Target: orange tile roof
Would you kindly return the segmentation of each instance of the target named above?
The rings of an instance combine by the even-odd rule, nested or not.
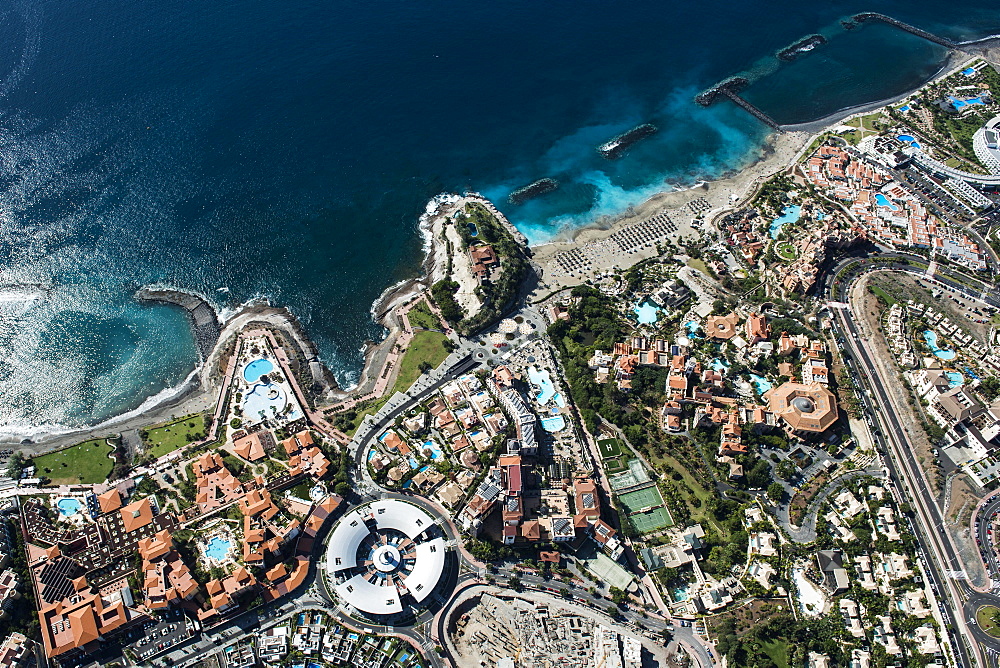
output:
[[[140,500],[130,504],[119,510],[126,531],[131,532],[142,528],[148,525],[153,520],[153,511],[149,496]]]
[[[123,502],[120,494],[117,488],[113,488],[98,496],[99,505],[102,513],[110,513],[121,508]]]
[[[261,432],[255,432],[243,436],[234,440],[233,447],[234,453],[243,458],[251,462],[258,461],[266,457],[265,447],[262,441]]]

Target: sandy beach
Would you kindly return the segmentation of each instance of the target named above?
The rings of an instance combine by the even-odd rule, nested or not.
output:
[[[539,294],[584,282],[588,275],[617,268],[626,268],[642,260],[657,255],[655,242],[627,251],[614,241],[616,235],[628,232],[661,214],[666,214],[673,226],[659,234],[666,240],[695,239],[701,231],[693,222],[698,215],[709,221],[723,211],[739,206],[755,192],[758,185],[774,174],[786,169],[815,136],[804,132],[785,132],[771,135],[760,156],[753,162],[735,174],[716,181],[704,183],[688,189],[662,192],[625,212],[606,226],[596,224],[571,231],[563,238],[532,247],[534,263],[541,272]],[[560,266],[559,254],[574,250],[585,256],[586,264],[580,271],[568,272]],[[658,234],[655,230],[645,236]]]

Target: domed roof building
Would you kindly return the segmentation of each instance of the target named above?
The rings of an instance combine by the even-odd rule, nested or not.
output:
[[[369,616],[380,617],[403,612],[406,608],[420,605],[435,589],[441,579],[448,551],[445,535],[437,524],[437,519],[420,507],[402,500],[386,499],[359,506],[343,516],[335,526],[328,543],[325,568],[337,596],[348,606]]]
[[[824,386],[816,382],[807,384],[790,381],[764,394],[764,398],[768,403],[769,410],[782,419],[791,431],[803,433],[822,433],[836,422],[839,416],[835,395]]]

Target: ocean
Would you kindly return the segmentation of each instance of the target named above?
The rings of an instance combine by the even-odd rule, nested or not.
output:
[[[761,154],[767,129],[728,102],[704,109],[691,102],[694,95],[724,77],[746,70],[755,80],[747,96],[783,122],[811,120],[848,106],[906,91],[939,69],[944,50],[882,25],[844,32],[837,21],[855,11],[877,10],[958,40],[1000,32],[1000,14],[978,2],[858,0],[839,4],[714,0],[699,3],[433,2],[352,3],[287,0],[164,2],[13,0],[0,9],[0,434],[27,434],[99,423],[174,387],[192,372],[198,359],[184,316],[169,306],[138,305],[131,297],[142,284],[157,283],[199,291],[225,311],[258,296],[294,310],[344,387],[353,384],[361,370],[363,342],[383,335],[371,319],[370,305],[386,287],[417,272],[422,257],[417,219],[429,198],[442,191],[472,189],[490,196],[535,243],[618,212],[667,187],[682,187],[738,169]],[[613,163],[598,156],[594,146],[643,121],[655,123],[661,131]],[[796,63],[780,66],[772,54],[805,34],[819,31],[832,41]],[[505,203],[509,191],[545,175],[560,180],[560,190],[516,208]]]

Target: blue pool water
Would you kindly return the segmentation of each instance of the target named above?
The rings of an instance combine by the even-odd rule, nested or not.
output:
[[[937,344],[938,342],[938,335],[932,330],[925,330],[922,334],[928,346],[934,355],[943,360],[953,360],[958,354],[953,350],[939,348]]]
[[[816,211],[815,214],[815,218],[817,221],[821,221],[825,219],[826,218],[826,214],[822,211]]]
[[[902,142],[907,143],[912,142],[915,140],[913,136],[902,134],[897,136],[897,139]]]
[[[560,393],[556,393],[553,398],[554,403],[559,407],[566,407],[566,402],[564,398]]]
[[[719,358],[714,358],[711,364],[711,368],[721,374],[725,374],[729,369],[729,365],[723,360]]]
[[[438,460],[443,457],[443,453],[440,447],[435,442],[431,440],[427,440],[423,445],[423,449],[429,449],[431,452],[431,460]]]
[[[536,397],[536,401],[539,405],[544,406],[555,397],[556,393],[548,371],[541,371],[531,365],[528,369],[529,382],[534,385],[540,388],[540,391]]]
[[[975,68],[971,67],[965,68],[967,69],[962,70],[962,74],[966,76],[972,76],[976,72]]]
[[[687,330],[689,338],[697,338],[701,336],[699,332],[701,328],[700,324],[694,321],[689,321],[684,325]]]
[[[212,536],[206,544],[205,549],[206,556],[217,561],[221,561],[226,558],[230,551],[232,546],[232,541],[224,539],[218,536]]]
[[[980,97],[971,98],[963,100],[952,96],[947,96],[952,105],[957,110],[966,106],[981,105],[985,104]]]
[[[243,375],[247,383],[252,383],[257,382],[262,375],[269,373],[274,369],[273,365],[269,360],[261,358],[250,362],[244,369]]]
[[[910,106],[908,105],[904,105],[898,108],[898,110],[902,112],[906,112],[910,110]]]
[[[82,504],[78,500],[70,498],[63,498],[58,500],[56,504],[59,510],[60,514],[67,517],[79,512]]]
[[[769,234],[772,239],[777,239],[781,228],[785,225],[791,223],[795,223],[799,220],[801,213],[801,206],[797,205],[791,205],[783,208],[781,216],[773,220],[769,227]]]
[[[679,602],[687,600],[689,596],[689,585],[683,585],[671,589],[671,592],[674,602]]]
[[[633,309],[637,316],[639,324],[655,324],[657,320],[659,309],[657,306],[647,299],[640,304],[637,304]]]
[[[555,433],[560,431],[566,427],[565,419],[561,416],[554,416],[540,419],[541,424],[543,429],[551,433]]]
[[[470,236],[474,237],[478,237],[478,229],[475,223],[468,223],[468,227],[470,234]]]
[[[953,388],[963,384],[964,382],[964,378],[962,374],[958,372],[947,372],[945,374],[949,381],[949,387]]]
[[[980,378],[977,374],[967,367],[963,367],[963,371],[964,371],[966,375],[973,379],[978,379]]]
[[[774,388],[773,384],[765,378],[756,374],[750,374],[751,382],[758,394],[762,395]]]
[[[420,467],[419,461],[415,457],[411,456],[407,460],[411,469],[416,469]]]
[[[876,202],[879,206],[888,207],[894,211],[898,211],[899,207],[895,205],[884,195],[878,192],[875,197]]]

